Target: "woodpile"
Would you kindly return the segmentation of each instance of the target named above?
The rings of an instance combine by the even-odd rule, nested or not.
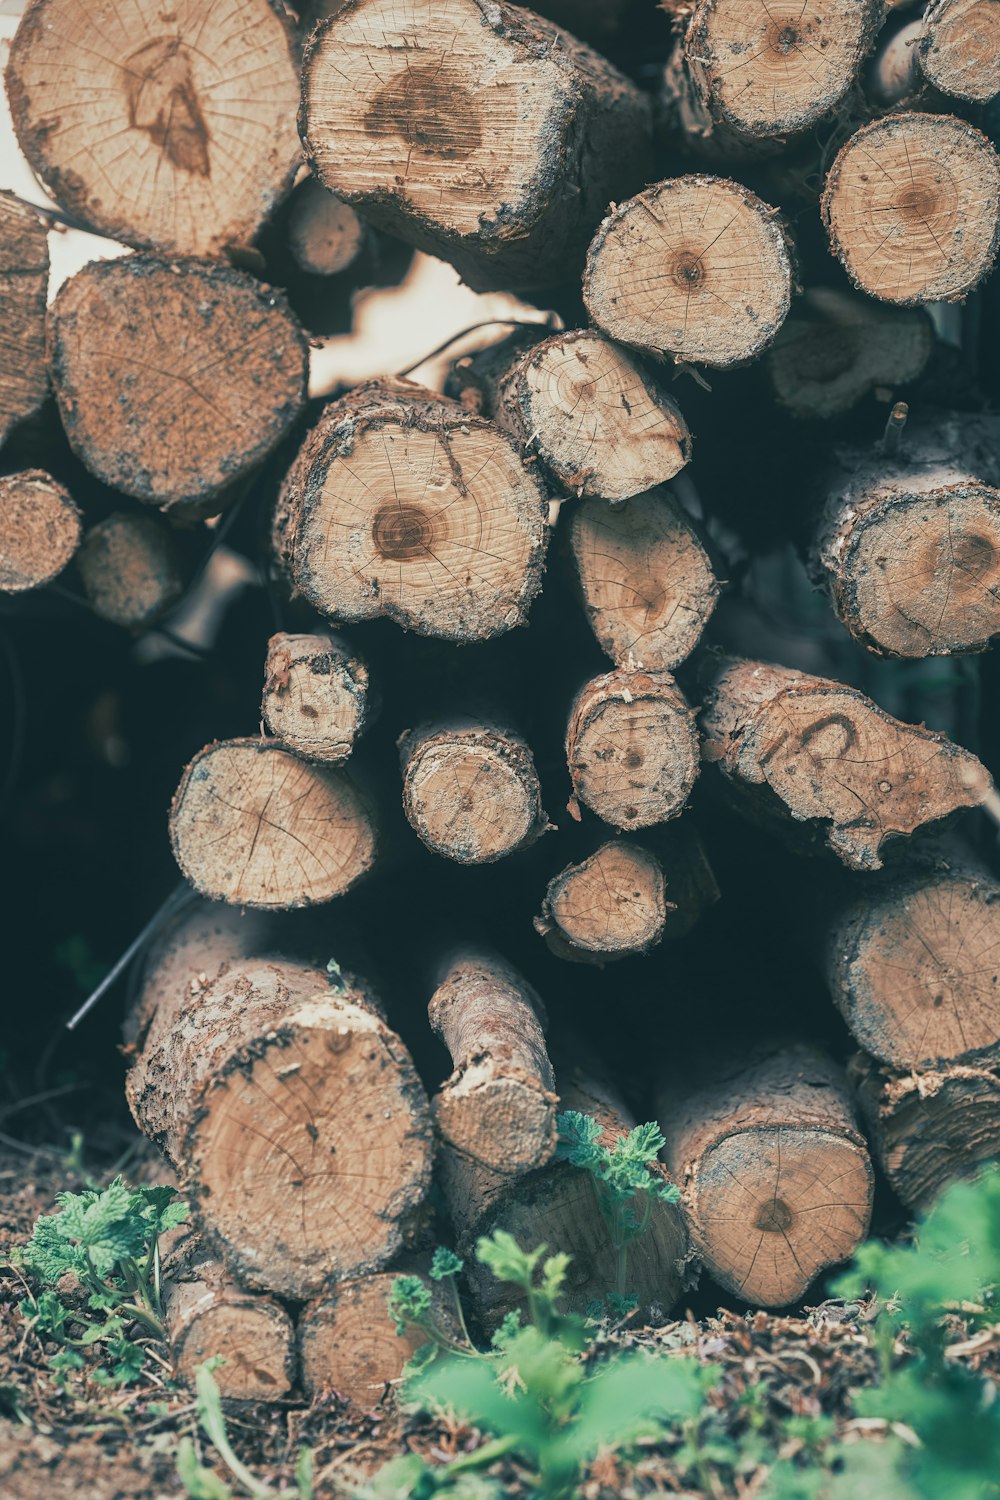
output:
[[[373,1405],[396,1381],[415,1344],[387,1315],[394,1275],[423,1276],[443,1325],[455,1315],[428,1269],[436,1242],[457,1248],[473,1325],[489,1333],[516,1303],[474,1258],[477,1239],[498,1229],[572,1257],[569,1300],[580,1311],[617,1289],[654,1320],[696,1295],[776,1308],[797,1302],[867,1234],[875,1192],[912,1210],[1000,1148],[1000,885],[994,852],[997,674],[988,650],[1000,630],[1000,302],[984,283],[1000,245],[996,0],[940,0],[886,9],[879,0],[546,1],[538,14],[500,0],[305,0],[294,15],[272,0],[102,8],[102,34],[71,0],[28,0],[6,80],[18,142],[61,216],[125,247],[74,271],[46,302],[51,216],[0,193],[0,595],[13,637],[42,640],[39,679],[78,633],[90,683],[117,640],[134,662],[172,651],[145,795],[186,884],[144,954],[125,1031],[128,1106],[192,1203],[199,1239],[169,1278],[165,1312],[179,1379],[218,1353],[228,1399],[281,1398],[296,1386]],[[393,347],[365,350],[372,377],[309,381],[323,282],[350,300],[416,251],[448,261],[474,291],[531,296],[546,321],[510,298],[485,301],[475,348],[445,346],[418,367]],[[609,1147],[640,1122],[658,1120],[666,1140],[650,1194],[626,1261],[590,1177],[558,1151],[560,1113],[593,1115]],[[85,721],[88,737],[122,709],[115,691]]]

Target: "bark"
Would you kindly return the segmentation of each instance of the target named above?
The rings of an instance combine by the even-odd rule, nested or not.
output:
[[[367,253],[370,230],[365,221],[351,207],[326,190],[315,178],[309,177],[296,188],[288,212],[288,245],[293,258],[301,270],[311,275],[330,276],[347,272]]]
[[[39,411],[47,395],[48,381],[45,352],[45,325],[49,258],[46,226],[40,216],[12,193],[0,192],[0,444],[4,443],[14,426]]]
[[[934,417],[907,426],[898,451],[890,453],[840,448],[821,483],[826,502],[816,535],[812,557],[814,576],[827,587],[835,612],[855,637],[880,655],[922,657],[985,650],[1000,627],[1000,489],[993,487],[1000,482],[1000,420],[969,414]]]
[[[168,262],[141,253],[121,259],[91,262],[63,284],[50,311],[49,348],[53,383],[67,437],[80,460],[105,483],[148,504],[186,515],[215,514],[234,496],[233,484],[259,464],[283,437],[303,409],[306,393],[308,343],[280,293],[240,271],[189,260]]]
[[[584,302],[593,321],[610,337],[649,353],[716,367],[738,366],[756,357],[770,344],[788,313],[794,278],[789,240],[776,210],[741,185],[719,177],[688,175],[657,183],[610,211],[590,245],[583,288]]]
[[[165,1323],[175,1378],[193,1390],[200,1365],[219,1356],[223,1362],[213,1372],[223,1400],[274,1401],[289,1396],[294,1380],[294,1331],[287,1311],[272,1298],[244,1291],[229,1278],[221,1263],[205,1259],[193,1267],[190,1279],[167,1282],[164,1293]]]
[[[927,80],[944,94],[984,104],[1000,91],[1000,7],[992,0],[931,0],[924,14],[919,50],[920,67]]]
[[[647,953],[661,941],[668,916],[677,908],[666,899],[664,871],[654,853],[625,840],[606,841],[585,861],[567,866],[548,884],[541,915],[534,924],[556,957],[599,964],[634,955]]]
[[[310,761],[332,764],[346,760],[370,724],[374,708],[367,665],[344,638],[328,634],[291,634],[280,632],[269,638],[261,714],[266,729],[288,748]]]
[[[681,505],[669,493],[653,491],[635,497],[622,509],[612,509],[597,500],[588,500],[574,509],[569,525],[569,543],[587,617],[602,649],[622,670],[670,671],[686,659],[697,646],[717,601],[721,589],[707,554]]]
[[[799,300],[765,357],[765,367],[779,403],[799,419],[830,419],[851,410],[869,393],[883,386],[891,391],[918,378],[926,367],[934,345],[933,326],[924,308],[889,308],[838,288],[816,287],[807,291]]]
[[[179,867],[196,890],[210,899],[252,908],[288,909],[326,902],[344,893],[371,868],[375,858],[375,829],[369,801],[348,771],[308,763],[272,741],[246,739],[215,742],[199,752],[187,766],[169,812],[171,842]]]
[[[631,830],[668,821],[683,812],[698,772],[698,745],[694,714],[669,673],[618,670],[590,680],[575,698],[570,714],[566,739],[566,753],[576,797],[601,818],[616,828]]]
[[[488,421],[471,416],[459,405],[409,382],[374,382],[329,405],[304,444],[285,481],[274,520],[274,546],[290,582],[321,613],[336,620],[358,621],[384,615],[419,633],[458,641],[485,640],[522,623],[540,586],[548,538],[546,494],[539,478],[523,464],[511,440]]]
[[[499,725],[457,719],[406,732],[399,743],[403,776],[403,808],[407,819],[423,843],[435,853],[462,864],[493,863],[533,844],[549,826],[542,804],[540,784],[530,748],[518,733]]]
[[[866,1145],[856,1127],[845,1079],[829,1058],[802,1043],[777,1050],[766,1048],[713,1064],[704,1070],[664,1081],[657,1113],[667,1142],[664,1154],[669,1170],[681,1186],[696,1254],[719,1285],[750,1303],[774,1308],[798,1301],[821,1270],[849,1257],[868,1231],[874,1182]]]
[[[76,566],[90,606],[100,618],[132,630],[142,630],[164,615],[182,596],[189,572],[176,535],[156,517],[116,511],[89,529],[77,554]]]
[[[938,300],[961,300],[991,269],[1000,241],[1000,158],[987,137],[966,122],[951,116],[905,111],[863,126],[841,149],[827,177],[821,206],[831,248],[858,289],[880,300],[907,306]]]
[[[541,1001],[525,978],[496,954],[459,953],[447,964],[427,1010],[432,1027],[448,1048],[454,1070],[435,1096],[432,1107],[438,1131],[449,1147],[480,1166],[504,1176],[518,1175],[545,1164],[555,1151],[556,1085],[544,1038],[545,1011]]]
[[[136,0],[126,7],[106,6],[101,10],[99,46],[94,46],[96,20],[73,0],[29,0],[12,45],[5,81],[19,143],[32,168],[62,206],[99,233],[129,244],[171,253],[223,257],[230,247],[246,246],[290,185],[300,156],[294,121],[299,91],[291,28],[282,7],[270,0],[247,0],[239,6],[205,6],[198,0],[177,0],[168,18],[158,0]]]
[[[542,18],[498,0],[444,0],[418,17],[395,0],[351,0],[312,34],[305,52],[300,122],[307,159],[319,180],[381,228],[452,264],[475,290],[538,288],[571,280],[594,228],[615,192],[631,192],[650,176],[651,114],[648,100],[605,60]]]
[[[0,477],[0,594],[18,593],[41,587],[56,578],[70,562],[79,547],[82,526],[81,515],[67,490],[43,470],[28,469]]]
[[[379,1016],[377,1003],[363,985],[346,977],[332,990],[323,971],[281,960],[251,959],[229,965],[204,989],[167,995],[152,1018],[143,1052],[128,1074],[126,1091],[135,1121],[173,1161],[207,1239],[242,1283],[294,1298],[310,1297],[336,1279],[379,1269],[398,1252],[412,1228],[429,1184],[432,1144],[428,1102],[405,1047]]]
[[[977,758],[940,734],[893,719],[859,691],[830,680],[768,664],[723,658],[709,687],[702,716],[703,759],[718,766],[738,808],[780,830],[801,822],[822,833],[827,847],[851,870],[880,869],[885,845],[967,807],[978,806],[991,789],[989,775]]]

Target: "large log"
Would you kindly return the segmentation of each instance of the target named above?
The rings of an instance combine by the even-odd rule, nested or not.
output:
[[[672,1175],[681,1187],[695,1251],[715,1280],[747,1302],[775,1308],[797,1301],[823,1269],[849,1257],[868,1230],[874,1181],[865,1143],[856,1126],[844,1077],[829,1059],[808,1046],[796,1045],[774,1050],[763,1047],[752,1053],[671,1075],[661,1090],[658,1115],[666,1140],[665,1157]]]
[[[200,0],[178,0],[166,9],[156,0],[132,0],[123,8],[105,0],[83,9],[75,0],[29,0],[12,45],[5,81],[19,143],[34,170],[62,206],[100,233],[132,245],[154,247],[173,254],[223,256],[230,247],[247,246],[292,181],[300,152],[295,127],[298,86],[292,31],[283,8],[270,0],[241,0],[240,5],[203,5]]]
[[[384,615],[420,633],[456,640],[484,640],[522,623],[540,586],[548,533],[548,502],[541,482],[523,463],[511,439],[488,421],[471,416],[463,407],[409,382],[374,382],[329,405],[305,442],[285,481],[274,519],[274,545],[292,586],[322,613],[335,620],[358,621]]]
[[[944,94],[980,103],[987,102],[1000,92],[1000,9],[994,0],[930,0],[922,19],[922,31],[918,50],[921,70],[928,81]]]
[[[118,511],[88,529],[76,558],[76,565],[89,605],[100,618],[129,629],[142,630],[164,615],[182,596],[188,574],[180,543],[168,526],[152,515]]]
[[[799,823],[821,832],[826,844],[851,870],[873,870],[881,867],[884,845],[965,808],[980,805],[991,788],[989,774],[977,758],[938,733],[894,719],[858,690],[830,680],[762,662],[723,659],[708,688],[701,720],[704,760],[717,765],[739,809],[784,831]]]
[[[0,445],[16,425],[39,410],[48,391],[48,377],[45,353],[45,325],[49,261],[46,225],[37,212],[10,192],[0,192]]]
[[[633,190],[650,175],[651,115],[648,100],[605,60],[542,18],[498,0],[443,0],[416,13],[396,0],[352,0],[314,31],[305,49],[301,126],[306,155],[315,174],[330,190],[365,213],[376,225],[453,264],[474,289],[543,287],[571,279],[603,210],[616,192]]]
[[[221,1263],[206,1258],[195,1263],[183,1279],[168,1279],[164,1293],[165,1324],[175,1378],[193,1390],[199,1368],[208,1360],[222,1359],[212,1374],[225,1400],[274,1401],[289,1396],[294,1380],[295,1354],[294,1331],[288,1312],[273,1298],[245,1291],[231,1280]]]
[[[18,593],[40,587],[56,578],[70,562],[78,548],[82,529],[82,518],[68,491],[43,470],[29,469],[0,477],[0,593]]]
[[[374,710],[367,665],[344,638],[327,633],[293,634],[278,632],[268,642],[261,713],[264,726],[283,744],[308,760],[330,764],[342,762],[350,756],[358,739],[370,725]]]

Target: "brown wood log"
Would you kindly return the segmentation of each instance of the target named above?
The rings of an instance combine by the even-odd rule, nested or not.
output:
[[[30,469],[0,477],[0,593],[18,593],[40,587],[56,578],[72,559],[79,545],[82,528],[81,515],[66,489],[41,469]]]
[[[544,1041],[545,1009],[538,995],[518,972],[497,954],[458,953],[446,966],[427,1009],[431,1025],[447,1047],[455,1069],[431,1101],[436,1127],[448,1146],[488,1170],[508,1177],[545,1165],[556,1146],[555,1116],[557,1103],[554,1075]]]
[[[81,461],[106,484],[164,510],[186,514],[212,514],[228,503],[224,491],[256,466],[280,441],[305,405],[308,343],[280,293],[237,270],[190,260],[168,262],[143,254],[90,263],[63,284],[50,311],[49,344],[52,378],[66,435]]]
[[[832,250],[858,289],[883,301],[904,305],[962,298],[990,271],[1000,243],[1000,157],[986,136],[965,121],[952,116],[905,111],[863,126],[841,149],[826,179],[821,208]]]
[[[423,843],[435,853],[463,864],[491,863],[532,845],[548,827],[532,752],[524,739],[511,729],[493,724],[457,719],[407,732],[399,742],[403,779],[403,808],[407,819]]]
[[[556,334],[526,347],[523,335],[504,342],[511,355],[505,366],[501,350],[488,351],[493,388],[484,410],[527,451],[538,456],[557,483],[578,495],[594,496],[620,503],[674,477],[691,457],[691,437],[684,417],[669,393],[624,350],[592,329],[578,329]],[[461,367],[456,373],[461,398],[483,382],[463,382]],[[467,368],[485,363],[474,355],[459,363]]]
[[[605,60],[539,16],[497,0],[445,0],[416,14],[396,0],[354,0],[314,31],[305,49],[301,122],[306,155],[317,178],[379,227],[453,264],[476,290],[543,287],[571,279],[600,216],[615,192],[632,191],[650,174],[652,114],[647,99]]]
[[[544,1243],[550,1252],[565,1252],[571,1257],[565,1306],[582,1313],[593,1300],[602,1301],[616,1280],[616,1250],[596,1200],[590,1175],[561,1161],[514,1180],[489,1172],[445,1147],[440,1160],[442,1185],[457,1234],[459,1251],[466,1256],[467,1283],[478,1314],[487,1328],[494,1328],[509,1311],[520,1306],[517,1290],[498,1281],[471,1257],[477,1237],[499,1230],[510,1232],[524,1248]],[[638,1300],[640,1320],[662,1321],[681,1294],[689,1246],[685,1216],[678,1205],[657,1200],[652,1203],[648,1229],[629,1247],[627,1293]],[[592,1115],[603,1125],[602,1143],[611,1145],[637,1123],[613,1089],[574,1068],[559,1080],[560,1107]],[[668,1182],[666,1170],[656,1163],[654,1168]]]
[[[167,1281],[164,1291],[165,1324],[175,1378],[193,1390],[199,1367],[209,1359],[222,1358],[212,1374],[225,1400],[272,1401],[288,1397],[294,1381],[295,1355],[294,1330],[288,1312],[273,1298],[245,1291],[230,1279],[220,1261],[203,1260],[192,1268],[189,1279]]]
[[[653,491],[636,496],[620,509],[613,509],[593,498],[574,508],[567,534],[586,613],[601,648],[620,668],[665,671],[677,667],[696,647],[718,600],[720,586],[698,535],[680,504],[667,492]]]
[[[368,666],[345,639],[328,633],[294,634],[280,632],[269,638],[261,714],[264,725],[281,743],[308,760],[331,764],[342,762],[350,756],[358,739],[370,725],[375,705],[371,694]]]
[[[470,416],[461,406],[409,382],[374,382],[329,405],[303,446],[285,482],[274,519],[274,545],[292,586],[323,614],[336,620],[357,621],[384,615],[419,633],[463,641],[487,639],[522,623],[540,586],[548,533],[548,502],[540,479],[524,465],[511,439],[488,421]]]
[[[881,111],[905,103],[915,103],[926,90],[919,59],[918,47],[923,31],[922,17],[918,17],[904,21],[902,25],[890,23],[884,27],[863,74],[863,91],[865,98]]]
[[[33,169],[63,207],[100,233],[132,245],[155,247],[170,253],[221,256],[231,247],[248,245],[274,206],[290,186],[300,153],[295,126],[298,86],[292,31],[283,8],[269,0],[241,0],[240,6],[204,6],[197,0],[179,0],[167,13],[157,0],[135,0],[126,7],[102,6],[98,19],[71,0],[29,0],[11,48],[6,85],[18,141]],[[102,347],[115,347],[113,336]]]
[[[854,636],[870,649],[889,656],[923,657],[984,650],[1000,629],[1000,488],[1000,420],[962,413],[908,424],[897,451],[890,453],[840,448],[821,485],[826,499],[812,551],[813,576],[827,588],[835,612]]]
[[[142,630],[164,615],[181,597],[187,580],[187,567],[174,533],[155,516],[116,511],[87,530],[76,558],[76,567],[90,606],[99,617],[129,629]]]
[[[920,68],[930,83],[944,94],[977,102],[986,102],[1000,92],[1000,7],[995,0],[931,0],[924,14],[919,49]]]
[[[669,673],[618,670],[590,680],[580,691],[571,708],[566,738],[566,754],[576,797],[607,823],[626,831],[668,821],[680,814],[685,807],[698,772],[698,743],[694,713]]]
[[[308,763],[272,741],[247,739],[215,742],[198,753],[188,765],[173,800],[170,815],[170,838],[179,867],[197,891],[211,899],[251,908],[286,909],[322,903],[344,893],[371,868],[375,857],[375,827],[369,801],[347,770]]]
[[[353,208],[328,191],[316,178],[310,176],[295,189],[288,210],[288,246],[294,260],[301,270],[311,275],[330,276],[346,272],[365,254],[370,229]]]
[[[591,318],[608,336],[649,353],[716,367],[740,365],[758,356],[772,341],[788,313],[794,280],[789,241],[776,210],[741,185],[723,178],[695,174],[669,179],[618,205],[602,223],[590,246],[583,288],[584,300]]]
[[[983,1164],[1000,1158],[1000,1068],[957,1064],[898,1074],[858,1054],[849,1070],[858,1092],[872,1148],[893,1189],[904,1204],[915,1212],[925,1211],[940,1192],[952,1182],[973,1176]]]
[[[46,225],[37,212],[8,191],[0,192],[0,444],[4,443],[13,427],[39,410],[49,389],[45,350],[45,325],[49,261]]]
[[[143,1051],[127,1076],[126,1090],[133,1117],[173,1162],[207,1239],[242,1283],[294,1298],[310,1297],[336,1279],[382,1268],[399,1250],[410,1233],[429,1184],[432,1144],[428,1102],[406,1049],[381,1018],[375,999],[361,983],[344,977],[334,990],[323,971],[282,960],[251,959],[226,966],[204,990],[166,993],[152,1018]]]
[[[1000,885],[984,872],[943,862],[935,869],[910,873],[866,891],[836,916],[829,929],[825,958],[828,989],[859,1045],[870,1055],[899,1072],[959,1062],[977,1066],[1000,1062]]]
[[[839,1068],[813,1048],[798,1044],[777,1050],[765,1049],[713,1064],[700,1076],[693,1070],[665,1082],[657,1113],[666,1139],[665,1159],[682,1192],[695,1250],[711,1276],[727,1289],[752,1304],[776,1308],[799,1300],[820,1271],[849,1257],[868,1231],[874,1180],[866,1146],[856,1127],[847,1086]]]
[[[880,869],[885,845],[965,808],[980,805],[990,788],[989,774],[976,757],[939,734],[895,720],[859,691],[831,680],[764,663],[731,659],[723,660],[709,688],[701,721],[704,760],[717,764],[740,810],[785,830],[793,823],[806,823],[822,832],[827,847],[851,870]]]
[[[890,308],[838,288],[814,287],[803,293],[765,356],[764,365],[779,403],[796,417],[804,419],[829,419],[849,411],[872,391],[882,387],[892,390],[918,378],[926,368],[934,343],[933,326],[924,308]]]

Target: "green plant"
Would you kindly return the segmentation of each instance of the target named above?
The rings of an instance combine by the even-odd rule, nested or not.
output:
[[[300,1448],[296,1467],[294,1488],[278,1490],[258,1479],[236,1454],[230,1441],[222,1408],[221,1393],[212,1373],[223,1361],[214,1359],[201,1364],[196,1373],[196,1407],[200,1426],[237,1482],[253,1500],[313,1500],[313,1456],[310,1448]],[[230,1485],[213,1471],[200,1464],[192,1438],[184,1437],[179,1444],[177,1458],[178,1474],[191,1500],[233,1500],[234,1493]]]

